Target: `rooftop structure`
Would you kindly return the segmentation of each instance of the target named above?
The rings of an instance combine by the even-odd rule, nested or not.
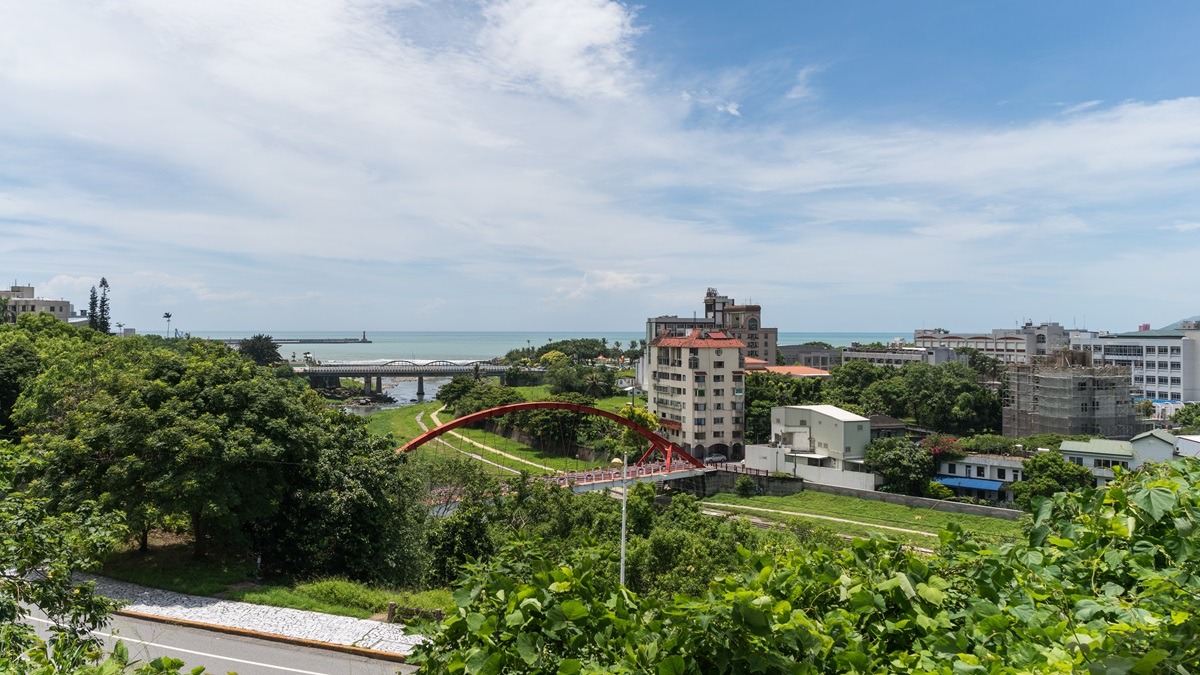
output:
[[[771,365],[775,364],[778,329],[761,326],[761,306],[750,304],[738,305],[733,298],[722,295],[714,288],[708,288],[703,300],[704,318],[664,315],[647,319],[645,341],[649,344],[664,334],[677,337],[686,336],[695,330],[720,332],[744,342],[740,352],[741,357],[759,358]],[[647,352],[639,365],[643,386],[650,386],[648,373],[651,368],[651,357]]]
[[[841,348],[828,348],[817,345],[778,345],[777,350],[778,357],[787,365],[799,365],[819,368],[826,370],[841,363]]]
[[[866,361],[872,364],[899,367],[909,363],[919,362],[937,366],[949,362],[967,362],[968,358],[964,355],[957,354],[953,348],[939,347],[898,347],[876,348],[853,346],[843,350],[841,356],[842,365],[851,361]]]
[[[1026,322],[1023,326],[1011,329],[995,329],[989,334],[954,333],[940,329],[919,329],[914,331],[914,343],[916,347],[970,348],[1006,363],[1027,363],[1033,356],[1048,355],[1070,346],[1070,333],[1056,322],[1037,324]]]
[[[36,313],[47,313],[65,322],[71,321],[73,314],[73,307],[70,302],[60,299],[37,298],[34,286],[26,286],[12,285],[8,291],[0,290],[0,299],[9,300],[6,315],[0,317],[0,323],[13,323],[21,314]]]

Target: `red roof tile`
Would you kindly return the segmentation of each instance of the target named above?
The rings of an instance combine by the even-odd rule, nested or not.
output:
[[[831,373],[822,369],[799,365],[794,365],[790,366],[767,366],[765,369],[769,372],[781,374],[796,377],[829,377]]]
[[[661,336],[650,343],[656,347],[703,348],[741,348],[747,346],[743,342],[719,332],[707,333],[695,328],[688,337],[679,337]]]

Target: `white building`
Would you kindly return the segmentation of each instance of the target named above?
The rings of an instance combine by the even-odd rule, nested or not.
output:
[[[873,348],[854,346],[843,349],[841,356],[841,364],[853,361],[866,361],[872,364],[899,367],[909,363],[925,363],[936,366],[949,362],[968,362],[968,356],[956,354],[955,349],[942,347],[901,347]]]
[[[72,318],[73,310],[71,303],[61,299],[55,300],[36,297],[34,286],[19,286],[13,285],[6,291],[0,291],[0,299],[8,299],[8,315],[0,318],[0,324],[6,321],[13,322],[22,314],[35,313],[47,313],[62,321],[67,322]]]
[[[696,329],[684,338],[665,333],[651,341],[647,353],[653,358],[649,367],[648,408],[658,419],[663,436],[699,459],[721,454],[731,460],[742,460],[744,445],[744,372],[739,351],[745,346],[742,341],[720,332],[706,332]]]
[[[1182,435],[1177,437],[1177,442],[1175,450],[1177,456],[1184,457],[1200,457],[1200,435]]]
[[[1090,351],[1096,364],[1127,366],[1131,369],[1130,381],[1133,397],[1173,402],[1200,401],[1200,323],[1186,322],[1178,329],[1162,329],[1113,334],[1089,332],[1081,333],[1072,339],[1071,349]]]
[[[1176,449],[1177,438],[1162,430],[1155,430],[1135,436],[1131,441],[1096,439],[1085,441],[1063,441],[1059,451],[1066,460],[1089,469],[1095,477],[1097,487],[1102,487],[1114,478],[1113,467],[1119,466],[1127,470],[1134,470],[1146,463],[1169,461],[1178,457]],[[937,481],[955,490],[957,495],[999,501],[1012,501],[1011,484],[1022,479],[1024,472],[1024,457],[1008,455],[971,454],[961,460],[939,463]],[[1197,437],[1197,452],[1200,452],[1200,437]]]
[[[1070,333],[1057,323],[1053,322],[1034,325],[1031,321],[1020,327],[1012,329],[995,329],[989,334],[972,334],[947,332],[940,329],[919,329],[914,331],[914,343],[915,347],[957,349],[966,347],[977,350],[983,354],[1006,363],[1026,363],[1029,357],[1050,354],[1057,350],[1067,348],[1070,344]]]
[[[784,473],[818,483],[869,490],[873,490],[876,483],[875,475],[867,471],[862,464],[871,433],[869,419],[831,405],[775,406],[771,412],[771,443],[747,446],[745,464],[746,468]]]

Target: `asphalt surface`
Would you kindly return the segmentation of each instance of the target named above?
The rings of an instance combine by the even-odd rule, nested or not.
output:
[[[395,673],[414,673],[416,667],[321,649],[245,637],[114,615],[109,626],[96,633],[104,640],[106,648],[111,649],[118,638],[126,644],[131,660],[149,661],[160,656],[169,656],[183,660],[186,664],[185,670],[203,665],[208,673],[237,673],[241,675],[391,675]],[[48,623],[41,615],[28,618],[45,638]]]

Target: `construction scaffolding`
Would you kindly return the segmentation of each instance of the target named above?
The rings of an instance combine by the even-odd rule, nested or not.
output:
[[[1044,433],[1098,435],[1114,439],[1127,440],[1136,433],[1135,418],[1129,391],[1130,369],[1123,366],[1093,365],[1091,351],[1062,350],[1050,355],[1033,358],[1029,364],[1010,364],[1006,377],[1006,391],[1002,422],[1004,436],[1019,437]]]

